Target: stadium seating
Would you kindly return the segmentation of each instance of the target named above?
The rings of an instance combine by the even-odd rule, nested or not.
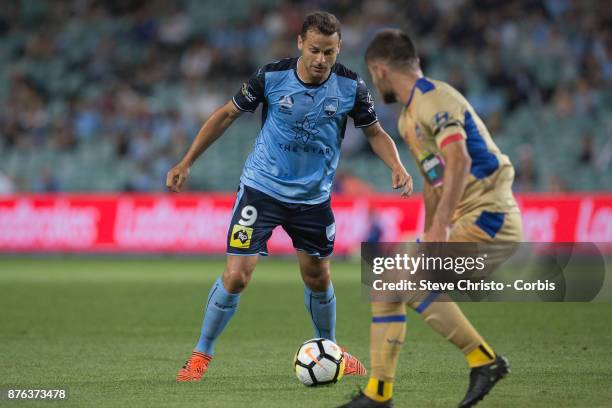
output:
[[[165,171],[184,152],[205,116],[217,104],[227,100],[256,66],[278,57],[296,55],[295,38],[306,2],[283,3],[275,0],[220,2],[189,0],[176,10],[159,2],[138,8],[98,3],[82,6],[51,2],[22,0],[0,11],[0,29],[4,30],[0,51],[0,172],[12,177],[20,191],[44,191],[49,184],[66,191],[162,191]],[[368,39],[380,26],[376,21],[403,27],[416,34],[426,74],[452,83],[465,93],[488,124],[502,120],[492,132],[495,140],[517,165],[518,153],[525,145],[532,150],[538,180],[531,188],[547,191],[551,177],[559,178],[568,190],[610,189],[608,175],[612,158],[612,99],[609,56],[606,61],[604,35],[597,32],[575,35],[565,19],[572,13],[597,18],[597,10],[571,6],[515,0],[499,11],[488,11],[483,49],[468,43],[443,35],[438,28],[453,23],[458,31],[469,29],[439,10],[432,28],[396,2],[381,1],[373,14],[382,13],[385,18],[369,20],[363,9],[374,3],[358,2],[351,8],[334,3],[329,7],[344,22],[345,44],[340,60],[365,75],[363,52]],[[194,190],[233,190],[260,126],[258,113],[238,120],[193,169],[189,187]],[[339,167],[360,177],[381,191],[390,191],[387,169],[367,148],[345,154]],[[186,54],[197,51],[198,41],[207,48],[199,57],[204,70],[193,79],[181,67]],[[394,111],[377,104],[382,124],[398,141]],[[593,139],[593,158],[583,165],[577,164],[584,137],[588,133]],[[172,42],[160,35],[166,24],[180,33],[178,21],[186,22],[186,34]],[[542,11],[523,21],[511,18],[512,7],[525,7],[525,14],[537,3]],[[183,129],[183,136],[169,135],[160,123],[171,119],[173,109],[181,117],[169,126]],[[470,2],[457,2],[456,15],[470,15]],[[413,175],[417,171],[404,147],[400,146],[402,158]],[[510,93],[523,85],[528,92],[514,104]],[[58,143],[57,134],[63,130],[71,143]],[[122,154],[118,137],[122,133],[125,140]],[[502,75],[490,67],[502,63]],[[564,89],[569,96],[569,106],[563,104]],[[55,183],[40,183],[45,176]],[[416,177],[416,188],[421,189],[421,179]],[[119,105],[128,106],[128,114]]]

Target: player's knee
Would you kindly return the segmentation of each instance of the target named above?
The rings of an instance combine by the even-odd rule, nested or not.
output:
[[[312,271],[308,274],[303,274],[303,279],[306,286],[312,290],[317,292],[321,292],[327,290],[330,282],[330,274],[328,270],[322,270],[320,271]]]
[[[228,267],[224,272],[223,276],[223,280],[224,286],[227,291],[231,293],[239,293],[243,291],[249,283],[253,269],[245,267],[240,268],[232,267]]]

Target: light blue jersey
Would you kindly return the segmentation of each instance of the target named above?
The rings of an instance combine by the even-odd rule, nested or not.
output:
[[[290,203],[317,204],[326,201],[330,196],[333,179],[339,160],[340,150],[348,115],[353,118],[356,127],[366,127],[378,122],[372,98],[364,82],[353,72],[337,63],[332,67],[331,74],[325,82],[315,85],[303,83],[297,76],[297,58],[288,58],[262,67],[245,83],[232,100],[241,111],[253,112],[263,102],[262,126],[253,150],[246,161],[241,178],[241,183],[282,201]]]

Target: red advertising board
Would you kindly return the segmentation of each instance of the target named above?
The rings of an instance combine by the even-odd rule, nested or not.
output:
[[[234,198],[233,194],[161,194],[139,195],[70,194],[66,195],[27,195],[0,197],[0,253],[29,252],[102,252],[115,253],[145,252],[224,253],[227,230]],[[531,194],[518,196],[524,222],[524,240],[532,242],[612,242],[612,193],[594,193],[590,194]],[[414,240],[422,231],[424,211],[419,195],[405,200],[395,195],[335,196],[332,201],[336,220],[336,254],[345,254],[357,249],[368,233],[373,219],[382,227],[384,241]],[[268,245],[271,254],[293,253],[291,242],[282,229],[277,227]]]

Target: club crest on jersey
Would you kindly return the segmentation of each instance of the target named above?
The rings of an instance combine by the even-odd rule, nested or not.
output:
[[[281,110],[290,111],[292,108],[294,104],[294,100],[292,96],[288,95],[284,95],[279,98],[279,105]]]
[[[443,129],[449,125],[450,123],[451,118],[449,112],[443,111],[439,112],[437,112],[432,119],[432,127],[434,130],[434,135],[436,135]]]
[[[331,117],[335,115],[338,109],[339,105],[339,101],[338,97],[326,97],[324,101],[324,110],[325,114],[329,117]]]

